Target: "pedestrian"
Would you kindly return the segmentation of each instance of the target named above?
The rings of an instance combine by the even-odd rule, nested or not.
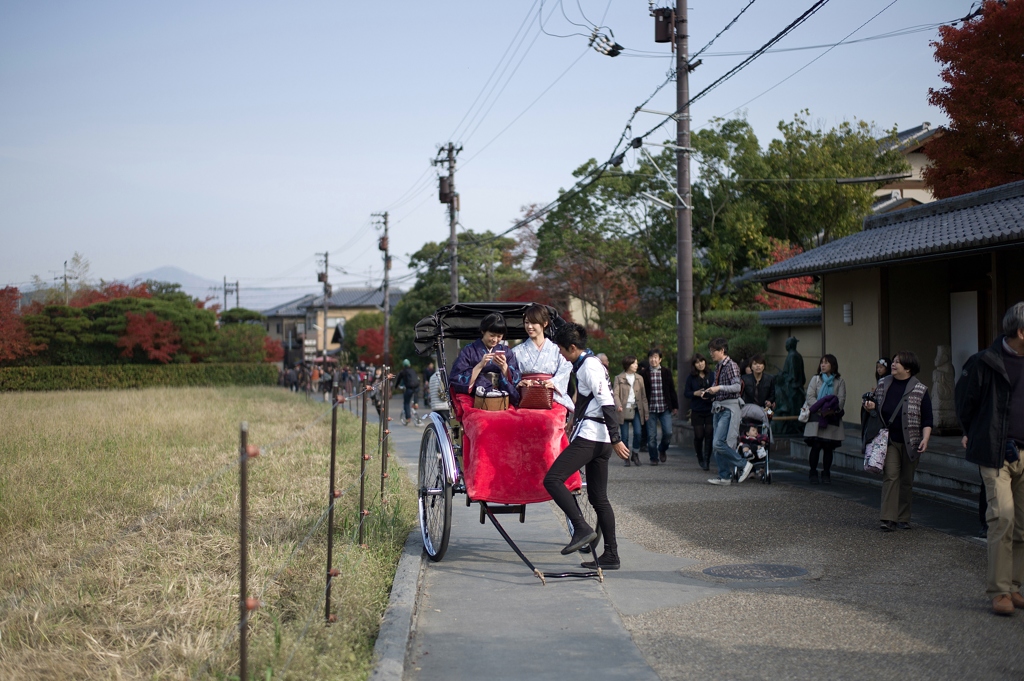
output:
[[[730,485],[735,471],[739,472],[737,480],[741,483],[745,481],[753,469],[753,464],[742,457],[735,449],[739,434],[740,417],[739,397],[742,387],[741,376],[738,365],[728,355],[728,341],[724,338],[715,338],[709,344],[710,357],[716,364],[715,379],[711,387],[694,393],[697,397],[712,396],[713,432],[713,449],[718,467],[718,477],[708,479],[709,483],[719,485]]]
[[[560,552],[565,556],[597,540],[598,534],[586,522],[572,494],[565,487],[566,480],[581,468],[585,468],[588,500],[595,511],[604,542],[604,550],[597,561],[582,562],[584,568],[593,569],[599,564],[602,569],[613,570],[620,568],[615,529],[615,516],[607,495],[608,465],[612,452],[624,460],[629,458],[629,449],[621,439],[619,429],[614,427],[617,416],[614,399],[608,386],[607,372],[591,351],[586,348],[587,332],[580,324],[568,322],[556,329],[553,338],[562,356],[572,364],[572,370],[577,379],[578,400],[575,406],[575,424],[570,443],[553,462],[544,479],[545,489],[571,522],[573,529],[571,540]]]
[[[412,419],[412,406],[415,396],[420,385],[418,374],[411,366],[410,360],[404,359],[402,363],[403,369],[398,373],[396,384],[396,388],[400,387],[404,388],[403,397],[403,405],[404,425],[407,425]]]
[[[896,529],[910,530],[913,477],[921,454],[927,450],[933,424],[932,405],[926,386],[916,378],[921,366],[916,355],[909,351],[900,351],[890,360],[891,375],[880,380],[873,396],[864,406],[870,411],[878,409],[881,426],[888,429],[888,446],[884,463],[880,519],[882,531],[891,532]]]
[[[649,419],[649,409],[643,378],[637,374],[638,365],[637,358],[628,354],[622,361],[624,371],[615,377],[613,385],[613,395],[615,399],[618,416],[617,421],[620,425],[622,441],[629,445],[630,441],[629,435],[631,428],[633,433],[629,459],[624,462],[624,466],[630,466],[631,461],[635,466],[640,466],[639,452],[643,444],[641,437],[642,424]]]
[[[423,380],[424,384],[429,386],[431,378],[436,371],[434,361],[429,361],[423,373]],[[433,393],[429,389],[424,392],[424,405],[428,408],[432,408]]]
[[[988,559],[986,590],[995,614],[1011,616],[1015,609],[1024,609],[1021,587],[1024,582],[1024,463],[1020,454],[1024,446],[1024,302],[1018,302],[1007,311],[1002,322],[1002,334],[991,346],[969,358],[956,385],[956,410],[965,434],[962,441],[968,461],[978,464],[988,502],[986,511]]]
[[[747,404],[753,404],[765,410],[772,410],[775,406],[775,375],[765,374],[766,364],[764,355],[759,353],[750,358],[749,365],[749,373],[741,375],[742,387],[742,399]]]
[[[661,366],[662,352],[656,348],[649,351],[648,356],[649,367],[646,372],[638,372],[644,381],[649,412],[647,423],[647,445],[651,466],[666,462],[668,449],[672,434],[672,416],[678,413],[678,399],[671,372],[668,368]],[[660,425],[662,434],[660,444],[657,437],[658,425]]]
[[[809,468],[809,481],[813,484],[831,484],[830,473],[834,452],[842,443],[845,438],[845,431],[842,419],[846,400],[846,389],[845,380],[840,376],[837,358],[831,354],[824,354],[819,361],[819,372],[809,380],[806,391],[804,406],[807,411],[801,410],[808,418],[804,430],[805,443],[810,447],[808,460]],[[820,477],[817,469],[820,455],[822,467]]]
[[[684,396],[690,400],[690,417],[694,435],[693,446],[697,457],[698,463],[703,470],[708,471],[712,452],[713,440],[713,432],[712,401],[701,396],[706,389],[711,387],[713,383],[707,364],[707,359],[700,353],[696,353],[691,360],[691,372],[687,378],[684,390]]]

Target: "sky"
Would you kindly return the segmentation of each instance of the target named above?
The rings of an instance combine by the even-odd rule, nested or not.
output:
[[[92,277],[112,280],[170,265],[214,281],[240,281],[242,306],[259,309],[316,289],[316,252],[329,251],[333,286],[380,284],[382,270],[372,213],[389,211],[394,278],[406,289],[412,284],[406,260],[426,242],[448,239],[447,207],[439,203],[432,157],[449,139],[462,144],[455,175],[464,229],[505,230],[530,203],[547,203],[574,182],[572,171],[590,158],[607,160],[632,111],[662,83],[674,61],[668,44],[654,44],[654,23],[645,0],[377,2],[32,2],[0,1],[0,285],[26,286],[34,274],[49,280],[76,251],[90,260]],[[823,126],[861,118],[884,129],[946,123],[943,113],[927,103],[928,88],[942,87],[930,42],[939,35],[933,25],[962,18],[972,8],[968,0],[832,0],[767,53],[692,105],[694,129],[722,116],[746,116],[764,146],[778,134],[777,125],[805,108]],[[691,53],[703,46],[749,3],[747,11],[708,48],[690,79],[691,93],[701,90],[757,49],[812,5],[812,0],[694,0],[689,7]],[[595,23],[628,50],[613,59],[586,44]],[[667,86],[646,107],[664,111],[675,108],[674,85]],[[902,35],[815,49],[795,49],[878,36],[897,31]],[[633,132],[645,131],[661,118],[641,112]]]

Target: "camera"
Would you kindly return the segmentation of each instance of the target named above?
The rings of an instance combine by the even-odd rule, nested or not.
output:
[[[875,400],[875,394],[872,390],[862,395],[862,401],[866,402]]]

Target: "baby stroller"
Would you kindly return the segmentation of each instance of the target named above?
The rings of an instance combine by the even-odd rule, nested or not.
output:
[[[764,409],[753,404],[745,404],[741,409],[741,417],[737,449],[738,453],[754,466],[755,471],[760,471],[760,478],[762,483],[771,484],[770,459],[770,454],[772,439],[770,424],[770,416]]]

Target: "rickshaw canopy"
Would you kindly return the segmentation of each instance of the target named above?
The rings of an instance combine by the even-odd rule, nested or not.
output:
[[[505,339],[526,339],[527,335],[523,326],[523,317],[527,309],[535,303],[529,302],[473,302],[451,304],[437,309],[434,314],[420,320],[415,326],[415,349],[420,356],[430,355],[437,340],[443,338],[462,340],[475,340],[481,336],[479,328],[481,322],[488,314],[499,313],[504,316],[507,328]],[[552,307],[546,305],[552,320],[549,330],[555,326],[555,320],[559,320],[557,311]]]

